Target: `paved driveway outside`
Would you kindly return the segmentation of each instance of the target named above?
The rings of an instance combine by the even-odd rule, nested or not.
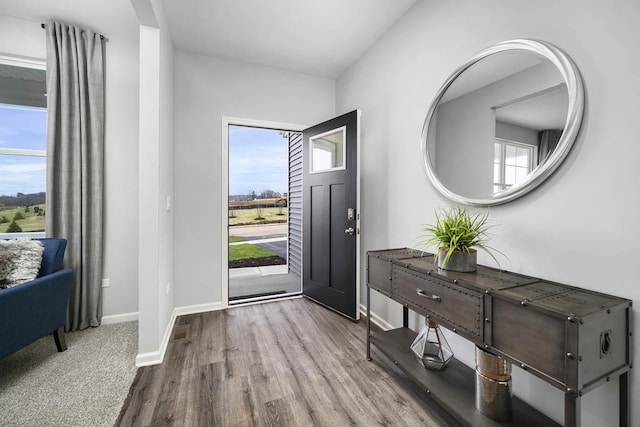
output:
[[[278,223],[276,224],[263,224],[243,226],[233,226],[229,227],[229,235],[234,236],[242,237],[265,236],[287,234],[287,223]]]
[[[245,226],[235,226],[229,227],[229,235],[244,238],[245,242],[249,243],[253,243],[263,248],[276,253],[283,259],[287,259],[287,223],[279,223],[277,224],[264,224]],[[265,242],[260,241],[266,239],[270,240]]]

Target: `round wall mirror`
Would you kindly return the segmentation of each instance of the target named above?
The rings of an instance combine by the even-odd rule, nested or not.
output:
[[[552,174],[568,154],[579,131],[584,109],[584,92],[581,78],[575,65],[567,55],[553,45],[540,41],[520,39],[500,43],[481,51],[455,71],[436,94],[428,113],[422,130],[422,149],[426,171],[433,185],[445,196],[459,203],[481,206],[497,205],[516,199],[532,190]]]

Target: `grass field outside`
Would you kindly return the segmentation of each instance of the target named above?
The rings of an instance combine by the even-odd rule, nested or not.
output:
[[[287,221],[287,207],[273,207],[271,208],[234,209],[229,209],[229,216],[228,220],[229,226],[272,223],[283,223]]]
[[[11,224],[17,214],[21,215],[25,218],[14,221],[21,228],[23,232],[36,232],[45,230],[45,215],[38,215],[34,210],[35,206],[41,210],[45,210],[45,204],[40,205],[34,205],[29,207],[27,212],[25,207],[14,207],[4,208],[0,207],[0,222],[4,217],[8,221],[0,223],[0,233],[6,233],[8,228]]]
[[[279,256],[275,253],[258,246],[250,244],[241,244],[239,245],[229,245],[229,261],[234,261],[248,259],[254,259],[272,257]]]

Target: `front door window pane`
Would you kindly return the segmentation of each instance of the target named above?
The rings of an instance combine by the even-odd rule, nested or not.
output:
[[[311,150],[311,173],[340,169],[345,169],[345,129],[341,128],[310,138]]]

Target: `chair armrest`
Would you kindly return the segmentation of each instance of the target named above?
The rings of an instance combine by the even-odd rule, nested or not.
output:
[[[70,269],[63,269],[20,285],[0,291],[0,358],[4,357],[65,325],[66,321],[68,300],[74,272]]]

